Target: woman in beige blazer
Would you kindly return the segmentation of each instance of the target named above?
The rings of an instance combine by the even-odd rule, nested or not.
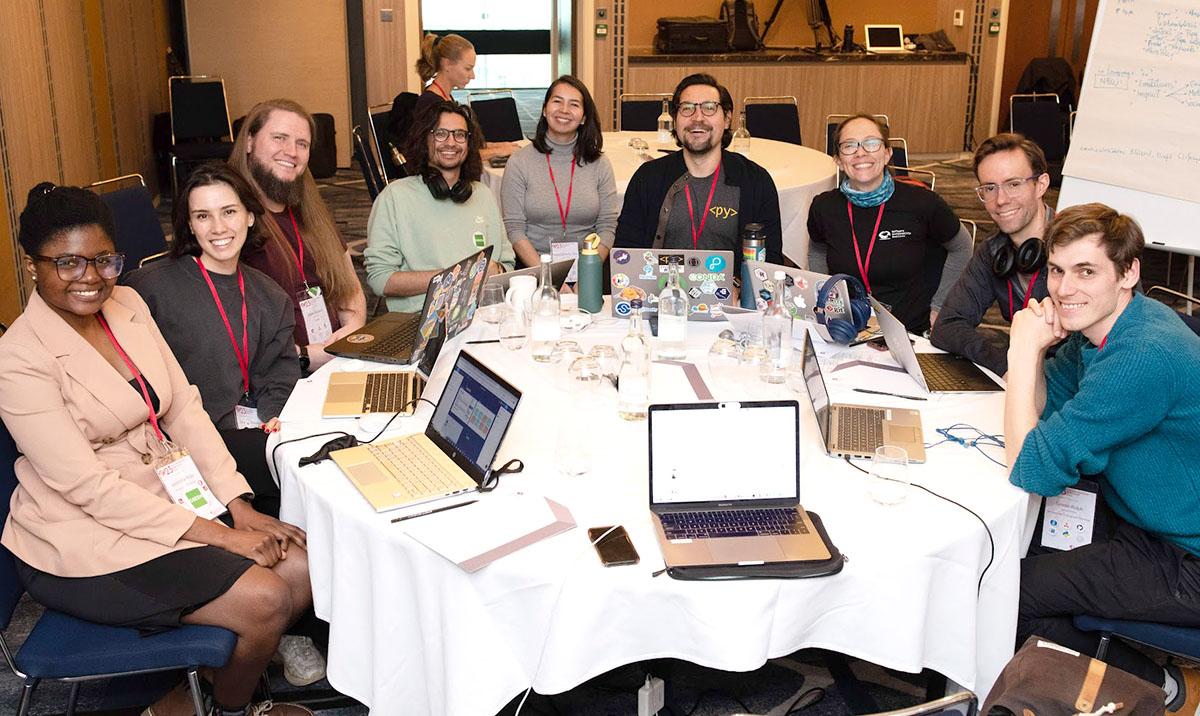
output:
[[[124,258],[114,250],[112,218],[99,198],[85,190],[44,184],[33,190],[20,220],[19,241],[26,254],[25,265],[37,288],[24,312],[0,339],[0,416],[22,453],[15,466],[19,480],[1,541],[18,557],[18,570],[31,596],[42,604],[85,619],[153,631],[185,623],[222,626],[239,637],[229,664],[212,675],[216,713],[243,714],[285,628],[312,603],[303,531],[253,511],[246,498],[252,493],[242,476],[139,296],[131,289],[114,286]],[[157,432],[187,450],[215,499],[227,507],[231,525],[204,518],[171,501],[154,467],[168,451]],[[181,694],[172,694],[153,713],[172,713],[185,702]],[[296,706],[279,705],[271,713],[308,713]]]

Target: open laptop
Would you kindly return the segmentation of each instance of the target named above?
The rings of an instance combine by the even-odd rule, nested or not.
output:
[[[831,404],[828,393],[810,335],[805,334],[802,370],[823,443],[828,454],[836,457],[871,458],[880,445],[891,445],[905,448],[910,462],[921,463],[925,461],[923,430],[919,410],[847,404]]]
[[[351,372],[335,372],[330,374],[322,414],[323,418],[351,417],[375,413],[392,413],[411,414],[424,388],[426,377],[412,371],[355,371]]]
[[[910,376],[926,391],[935,393],[994,392],[1003,391],[1002,387],[989,377],[970,360],[959,355],[946,353],[917,353],[914,349],[903,324],[875,299],[871,298],[872,305],[884,334],[885,341],[890,352]]]
[[[648,421],[650,509],[667,568],[728,566],[733,576],[738,568],[830,559],[832,553],[800,503],[798,402],[790,400],[650,405]],[[700,436],[721,434],[754,438],[743,450],[714,449],[700,450],[686,448]]]
[[[680,284],[689,297],[689,321],[723,321],[723,306],[733,305],[733,280],[734,274],[733,253],[729,251],[669,249],[629,249],[615,248],[610,252],[609,261],[612,301],[612,316],[625,319],[631,314],[631,300],[642,300],[644,317],[657,314],[658,295],[666,284],[670,262],[674,259],[680,268]]]
[[[519,391],[469,353],[460,352],[425,433],[334,451],[331,456],[342,471],[375,509],[380,512],[409,506],[478,489],[490,476],[494,459],[510,426],[521,396]]]
[[[326,346],[325,352],[343,357],[406,365],[416,362],[421,356],[429,340],[440,332],[447,339],[452,338],[468,326],[477,307],[493,246],[488,247],[455,263],[434,276],[429,282],[422,311],[418,313],[391,312],[369,322],[359,330]]]
[[[763,310],[767,307],[768,295],[774,295],[776,289],[774,275],[776,271],[784,271],[788,286],[790,303],[786,307],[793,319],[816,322],[815,308],[818,292],[831,275],[755,260],[747,260],[747,265],[750,271],[751,289],[756,298],[757,309]],[[849,321],[849,307],[842,303],[838,312],[836,306],[826,306],[826,312],[830,318],[841,318]],[[848,292],[843,287],[842,296]]]
[[[865,29],[866,48],[868,52],[883,53],[901,53],[909,51],[905,48],[904,37],[901,25],[878,25],[866,24]]]
[[[506,293],[513,277],[525,275],[531,275],[537,280],[540,276],[540,266],[497,274],[489,277],[486,282],[489,285],[499,285]],[[551,262],[551,279],[555,289],[561,289],[575,263],[575,259],[566,259]]]

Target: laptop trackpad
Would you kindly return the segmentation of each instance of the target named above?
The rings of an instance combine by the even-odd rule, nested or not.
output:
[[[346,469],[349,475],[362,486],[369,486],[389,479],[389,475],[372,462],[368,462],[352,466]]]
[[[765,536],[761,537],[741,537],[707,540],[715,564],[736,564],[740,562],[755,561],[780,561],[784,559],[785,553],[774,536]]]
[[[910,426],[889,425],[887,429],[887,436],[890,443],[917,443],[922,441],[922,435],[917,428]]]
[[[336,385],[331,383],[328,387],[326,398],[328,402],[360,402],[363,397],[364,388],[362,384],[352,385]]]

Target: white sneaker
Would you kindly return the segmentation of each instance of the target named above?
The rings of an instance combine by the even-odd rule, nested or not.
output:
[[[324,678],[326,674],[326,663],[324,658],[316,647],[311,638],[293,635],[282,635],[277,651],[283,662],[285,679],[292,685],[297,687],[306,686]]]

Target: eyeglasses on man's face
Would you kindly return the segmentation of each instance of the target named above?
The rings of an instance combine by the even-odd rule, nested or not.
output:
[[[849,140],[842,142],[838,145],[838,150],[841,155],[846,156],[853,155],[861,146],[864,151],[868,153],[874,153],[879,151],[884,145],[882,138],[876,137],[871,137],[861,140]]]
[[[64,281],[75,281],[80,279],[85,275],[89,264],[93,264],[99,276],[104,279],[114,279],[120,274],[123,268],[125,257],[125,253],[106,252],[89,259],[82,256],[70,254],[53,257],[33,254],[29,257],[33,259],[54,263],[59,278]]]
[[[1015,178],[1007,180],[1001,183],[988,183],[977,186],[975,191],[981,202],[986,203],[995,200],[998,195],[998,191],[1003,190],[1005,196],[1011,198],[1019,195],[1026,183],[1037,179],[1041,175],[1034,175],[1023,178]]]
[[[698,108],[703,116],[709,117],[714,116],[717,111],[721,106],[719,102],[713,101],[705,101],[700,103],[692,102],[680,102],[678,105],[678,112],[680,116],[687,117],[693,116]]]
[[[461,129],[451,130],[439,127],[430,131],[430,134],[439,142],[445,142],[452,136],[455,142],[461,144],[466,142],[470,131]]]

